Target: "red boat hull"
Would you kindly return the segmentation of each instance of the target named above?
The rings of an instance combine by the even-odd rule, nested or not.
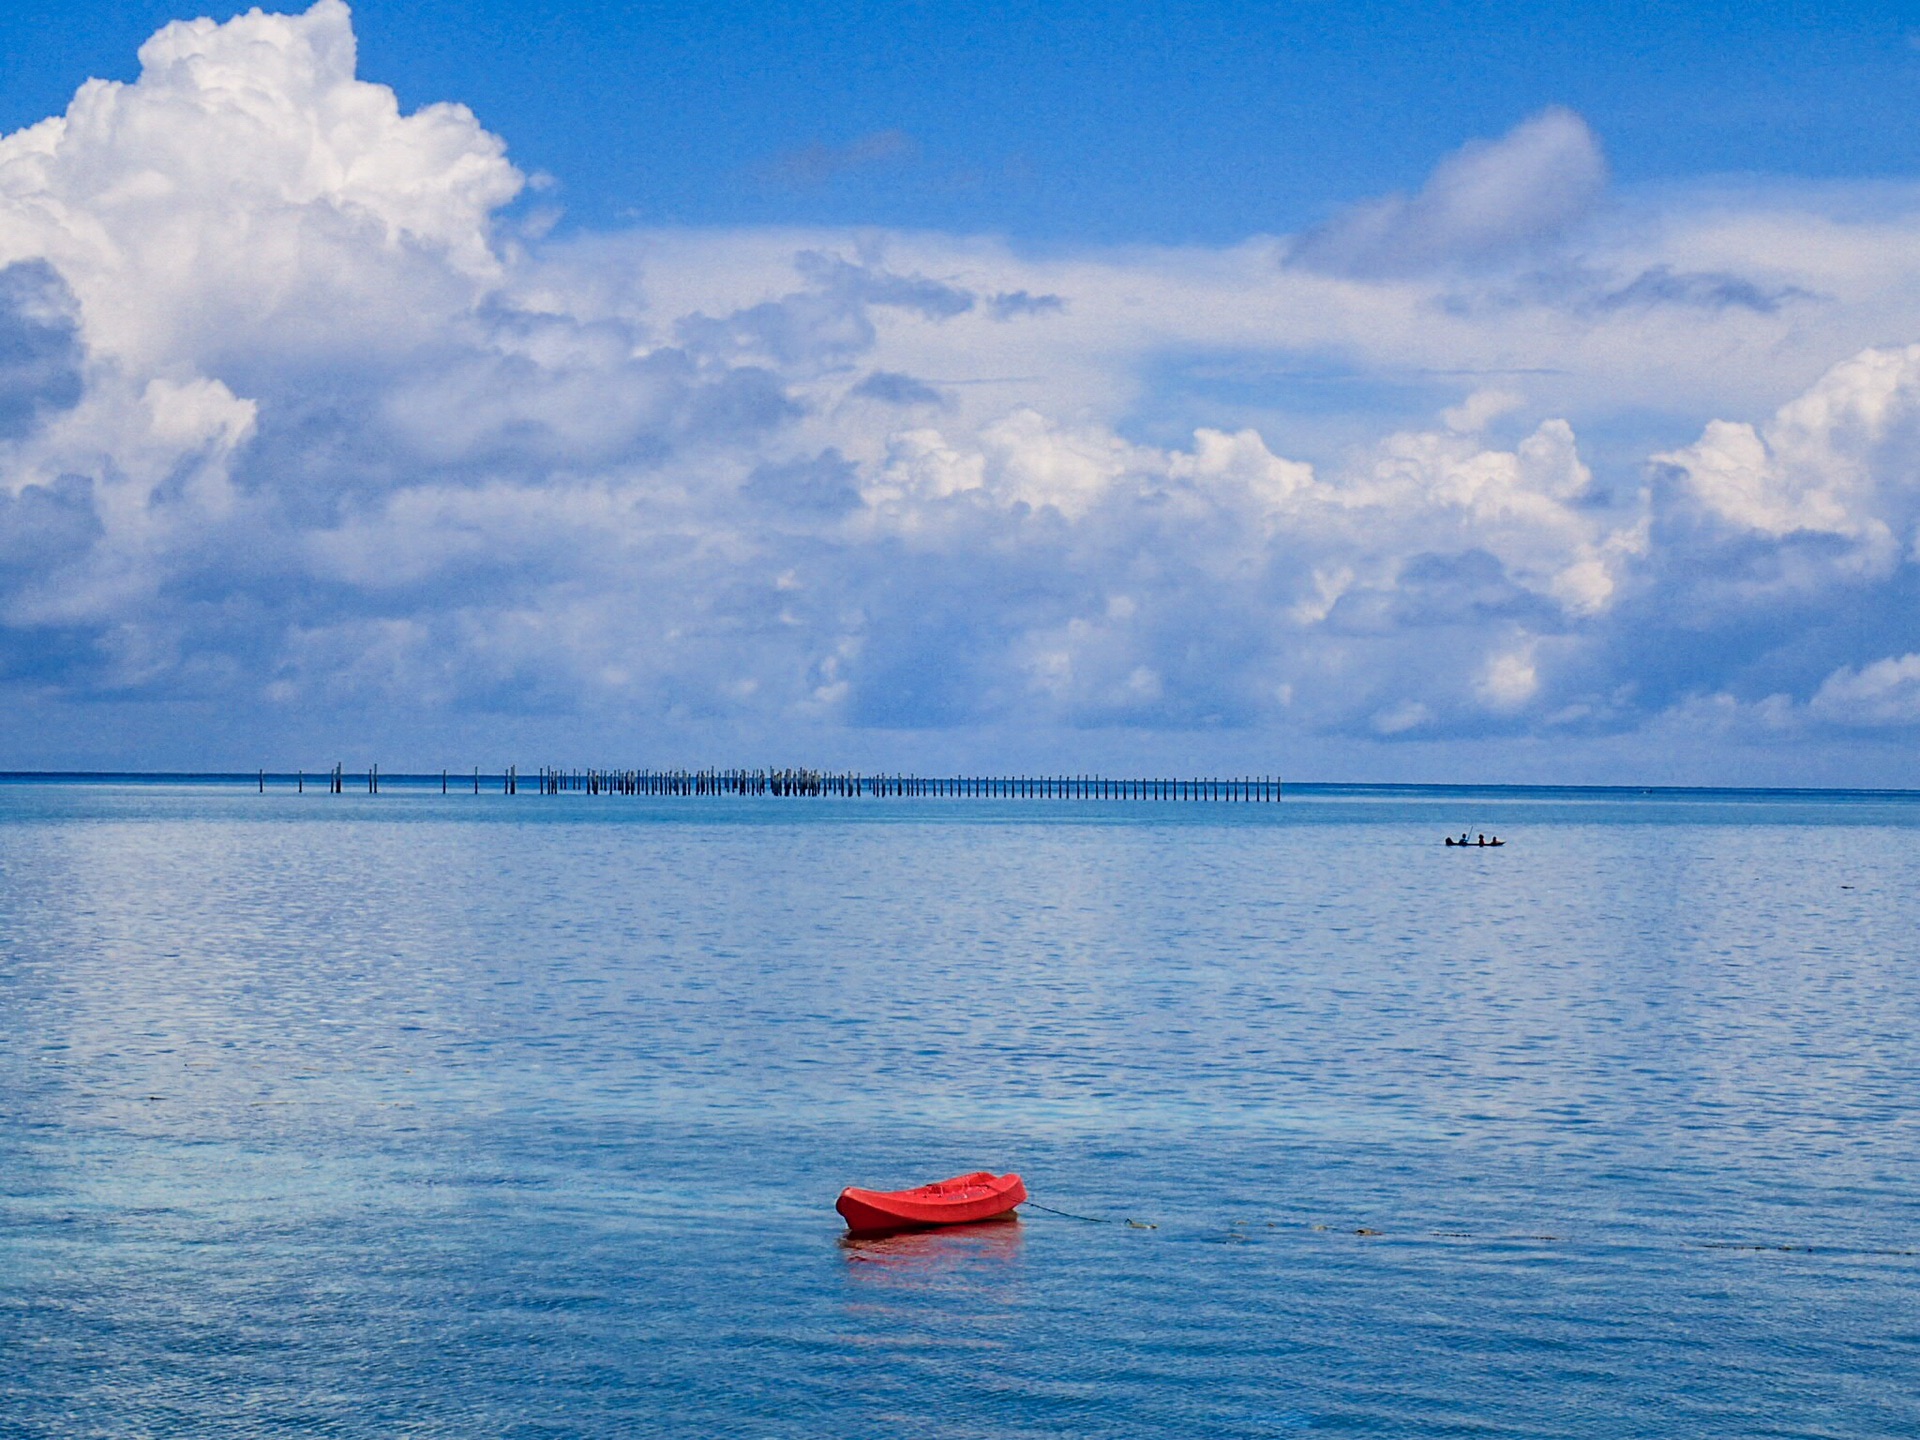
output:
[[[1007,1215],[1028,1196],[1019,1174],[995,1175],[988,1172],[976,1172],[908,1190],[884,1192],[848,1187],[839,1196],[835,1206],[853,1233],[861,1233],[973,1223]]]

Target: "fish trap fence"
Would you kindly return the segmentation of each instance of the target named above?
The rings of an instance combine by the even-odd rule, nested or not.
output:
[[[226,780],[254,780],[263,795],[270,788],[378,795],[389,788],[412,792],[437,788],[440,793],[677,797],[734,797],[1258,803],[1276,803],[1282,798],[1282,781],[1276,776],[1194,777],[1117,777],[1094,775],[941,776],[786,768],[634,769],[541,767],[523,774],[518,768],[400,774],[384,772],[376,765],[352,772],[341,763],[328,770],[271,771],[215,777]]]
[[[531,780],[537,793],[651,797],[738,797],[889,798],[1271,803],[1281,800],[1282,782],[1278,777],[1221,777],[1149,778],[1088,775],[934,776],[793,769],[621,770],[542,768]],[[513,794],[523,780],[510,772],[502,788]]]

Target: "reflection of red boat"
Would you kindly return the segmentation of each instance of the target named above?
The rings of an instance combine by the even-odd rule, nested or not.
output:
[[[845,1233],[837,1242],[853,1272],[869,1280],[914,1284],[957,1274],[981,1275],[1020,1257],[1024,1228],[1013,1215],[974,1224]]]
[[[1028,1197],[1020,1175],[976,1172],[912,1189],[884,1193],[849,1186],[841,1194],[835,1206],[852,1232],[861,1233],[919,1227],[965,1224],[1007,1215]]]

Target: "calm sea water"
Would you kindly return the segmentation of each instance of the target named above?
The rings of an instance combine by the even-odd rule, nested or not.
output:
[[[263,795],[210,787],[0,785],[0,1434],[10,1437],[618,1437],[1892,1436],[1920,1434],[1920,800],[1880,797],[1313,792],[1276,806]],[[1102,1223],[1033,1210],[1019,1223],[853,1245],[830,1207],[841,1185],[903,1186],[977,1167],[1021,1170],[1037,1201]],[[1499,852],[1447,852],[1439,837],[1469,827],[1509,837]]]

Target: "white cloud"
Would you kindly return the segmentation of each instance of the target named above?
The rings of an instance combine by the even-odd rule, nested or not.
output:
[[[430,338],[500,276],[487,218],[517,193],[523,180],[465,106],[442,104],[402,116],[391,88],[357,80],[350,16],[341,0],[322,0],[301,17],[249,13],[221,25],[204,19],[168,25],[142,47],[137,82],[88,81],[64,114],[0,140],[0,261],[51,260],[80,299],[94,352],[143,367],[224,359],[258,346],[282,353],[373,345],[378,352]]]
[[[1911,465],[1920,455],[1914,423],[1920,407],[1920,344],[1899,349],[1870,349],[1832,368],[1809,391],[1783,406],[1765,426],[1713,421],[1697,444],[1657,458],[1679,471],[1692,497],[1708,512],[1730,525],[1778,539],[1800,533],[1831,535],[1848,541],[1859,565],[1884,570],[1912,521],[1920,489]]]
[[[1373,719],[1373,727],[1380,735],[1391,736],[1403,735],[1424,725],[1432,718],[1431,711],[1424,703],[1416,701],[1404,701],[1378,713]]]
[[[1866,727],[1909,727],[1920,725],[1920,654],[1909,653],[1876,661],[1858,669],[1843,667],[1826,677],[1812,698],[1808,709],[1815,717],[1838,725]]]
[[[1464,434],[1479,434],[1493,421],[1526,405],[1525,396],[1510,390],[1488,387],[1476,390],[1460,403],[1442,411],[1442,419],[1448,429]]]
[[[1538,692],[1539,677],[1529,650],[1519,650],[1495,655],[1488,661],[1481,674],[1479,688],[1489,705],[1497,709],[1511,709],[1523,705]]]
[[[1588,213],[1607,185],[1607,165],[1596,138],[1578,114],[1555,106],[1533,116],[1496,141],[1472,141],[1441,163],[1417,194],[1391,196],[1352,207],[1323,226],[1301,237],[1290,258],[1313,269],[1357,276],[1387,276],[1420,272],[1440,264],[1482,262],[1553,239]]]

